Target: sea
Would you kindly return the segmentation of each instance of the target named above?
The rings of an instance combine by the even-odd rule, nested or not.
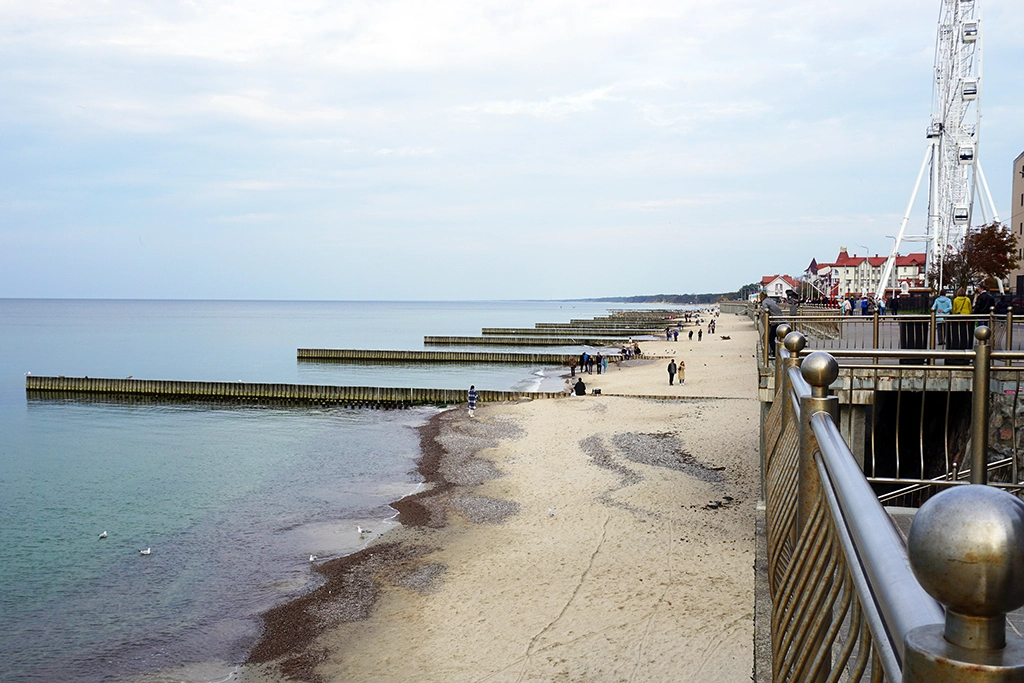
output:
[[[260,634],[259,614],[318,585],[308,558],[329,559],[354,552],[396,523],[390,503],[420,489],[418,428],[437,412],[437,407],[397,410],[70,399],[28,399],[25,390],[25,374],[126,378],[290,383],[504,390],[559,390],[563,368],[472,364],[351,364],[296,361],[296,348],[422,349],[424,335],[479,335],[482,327],[523,327],[602,315],[628,305],[587,302],[529,301],[459,302],[237,301],[0,299],[0,654],[0,681],[191,683],[229,680]],[[361,539],[356,525],[373,531]]]

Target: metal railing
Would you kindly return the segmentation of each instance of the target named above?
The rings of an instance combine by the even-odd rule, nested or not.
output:
[[[800,333],[789,333],[778,353],[776,395],[765,424],[765,491],[769,589],[772,599],[772,633],[773,681],[904,681],[908,683],[939,683],[943,681],[1024,680],[1024,640],[1005,640],[1005,614],[1024,604],[1024,586],[1019,578],[1024,570],[1024,504],[1008,493],[988,486],[957,486],[932,498],[919,510],[909,535],[909,552],[842,437],[837,422],[839,403],[828,391],[840,372],[837,360],[821,351],[800,358],[806,341]],[[972,466],[975,480],[984,480],[986,468]]]
[[[988,363],[975,364],[976,349],[893,349],[871,343],[828,349],[841,363],[842,381],[835,387],[843,407],[839,424],[883,501],[893,505],[916,506],[943,487],[963,483],[969,478],[970,464],[965,461],[971,443],[971,430],[986,425],[994,437],[986,462],[989,477],[1000,486],[1024,496],[1024,452],[1024,406],[1020,400],[1024,384],[1024,352],[999,349],[1008,342],[1015,346],[1024,335],[1013,335],[1012,314],[999,322],[1009,332],[1001,336],[985,326],[974,327],[976,323],[992,316],[960,316],[956,324],[968,326],[971,340],[978,329],[990,330],[985,342]],[[971,417],[979,400],[988,397],[994,417],[981,422]],[[930,316],[900,316],[898,325],[917,325],[934,331]],[[808,339],[803,354],[822,346],[821,338]],[[768,319],[761,318],[762,330],[769,330]],[[793,331],[789,323],[781,323],[781,330]],[[827,324],[839,318],[833,315]]]
[[[762,350],[764,363],[768,361],[771,331],[782,323],[788,324],[791,330],[801,332],[807,340],[808,348],[820,350],[847,349],[965,349],[971,347],[971,336],[976,325],[984,325],[993,331],[992,345],[994,349],[1024,351],[1024,325],[1011,311],[998,316],[993,313],[981,315],[955,315],[939,316],[933,311],[929,314],[893,315],[843,316],[833,309],[817,310],[804,307],[798,315],[769,316],[764,312],[760,313],[759,329],[762,335]]]

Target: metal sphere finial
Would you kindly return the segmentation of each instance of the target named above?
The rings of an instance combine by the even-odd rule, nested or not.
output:
[[[791,355],[795,356],[806,347],[806,338],[799,332],[789,332],[784,339],[784,345]]]
[[[931,498],[917,512],[908,537],[908,552],[913,571],[924,589],[952,612],[969,617],[996,617],[1024,605],[1024,503],[1009,493],[985,485],[965,485],[951,488]]]
[[[831,354],[821,351],[815,351],[802,360],[801,367],[801,373],[805,380],[813,387],[829,387],[839,376],[839,364]]]
[[[985,341],[991,339],[991,330],[988,326],[982,325],[975,329],[974,336],[979,341]]]
[[[777,326],[776,332],[776,337],[779,339],[784,339],[792,330],[791,326],[786,323],[782,323]]]

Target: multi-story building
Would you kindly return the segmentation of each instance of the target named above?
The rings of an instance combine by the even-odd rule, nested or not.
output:
[[[1024,294],[1024,151],[1013,161],[1013,172],[1010,222],[1008,227],[1017,238],[1018,242],[1018,255],[1019,261],[1016,269],[1010,272],[1009,277],[1010,285],[1016,295]]]
[[[879,283],[887,257],[878,255],[870,256],[850,255],[845,247],[841,247],[838,255],[833,263],[812,263],[816,268],[816,274],[812,274],[808,271],[809,276],[815,283],[814,288],[824,296],[833,297],[844,297],[851,294],[874,293]],[[897,255],[894,270],[894,279],[887,285],[906,291],[925,286],[925,253],[913,253],[906,255]]]

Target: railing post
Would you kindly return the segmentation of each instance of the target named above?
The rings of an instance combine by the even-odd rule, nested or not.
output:
[[[879,347],[879,341],[880,337],[879,332],[879,326],[880,316],[877,307],[873,315],[873,347],[871,348],[878,349]]]
[[[804,358],[800,366],[802,376],[811,387],[811,396],[800,398],[800,442],[798,523],[801,529],[809,518],[815,502],[820,495],[820,484],[815,457],[819,447],[810,425],[811,417],[818,413],[827,412],[837,425],[839,420],[839,406],[838,397],[829,395],[829,386],[838,378],[839,368],[836,359],[826,352],[816,351]]]
[[[1006,322],[1007,327],[1005,336],[1006,342],[1006,351],[1013,351],[1013,312],[1012,307],[1007,311]],[[1005,361],[1005,365],[1010,365],[1013,363],[1009,360]]]
[[[990,389],[990,378],[991,328],[980,325],[975,331],[976,344],[973,365],[971,435],[971,473],[970,480],[972,484],[987,484],[987,465]]]
[[[774,369],[775,375],[775,390],[777,394],[783,384],[783,372],[784,364],[780,362],[780,355],[778,352],[779,345],[784,345],[783,339],[790,333],[791,329],[788,324],[784,323],[778,326],[777,331],[777,351]]]
[[[916,514],[908,538],[908,555],[914,573],[924,590],[946,607],[945,622],[916,627],[904,635],[903,683],[1004,682],[1024,680],[1024,639],[1014,634],[1006,635],[1006,614],[1024,605],[1024,550],[1024,505],[1011,494],[993,487],[970,485],[948,489],[928,500]]]
[[[789,396],[792,390],[788,370],[792,368],[799,368],[800,362],[799,354],[806,344],[806,338],[799,332],[788,332],[781,341],[789,354],[780,364],[781,355],[777,348],[776,365],[777,372],[781,372],[781,382],[778,386],[782,387],[781,401],[783,399],[783,408],[782,413],[783,425],[788,425],[795,419],[793,403]],[[779,326],[780,335],[783,330],[783,325]]]
[[[935,309],[931,309],[930,313],[929,336],[928,349],[933,350],[937,348],[937,317]],[[943,341],[944,341],[948,349],[948,328],[945,328]],[[936,362],[936,358],[929,358],[926,363],[933,366]],[[945,320],[942,324],[945,326]]]
[[[811,387],[811,396],[800,397],[797,523],[796,528],[802,531],[810,523],[815,505],[822,496],[821,483],[815,458],[819,446],[810,423],[812,416],[822,412],[827,412],[838,425],[839,398],[829,395],[829,386],[838,377],[839,369],[837,361],[828,353],[818,351],[806,356],[800,365],[801,374]],[[824,635],[829,621],[824,622],[809,648],[809,652],[819,652],[824,646]],[[831,658],[825,654],[826,658],[815,679],[815,683],[822,683],[828,679]],[[791,336],[786,337],[787,347],[790,348]],[[802,337],[792,342],[806,342]]]

